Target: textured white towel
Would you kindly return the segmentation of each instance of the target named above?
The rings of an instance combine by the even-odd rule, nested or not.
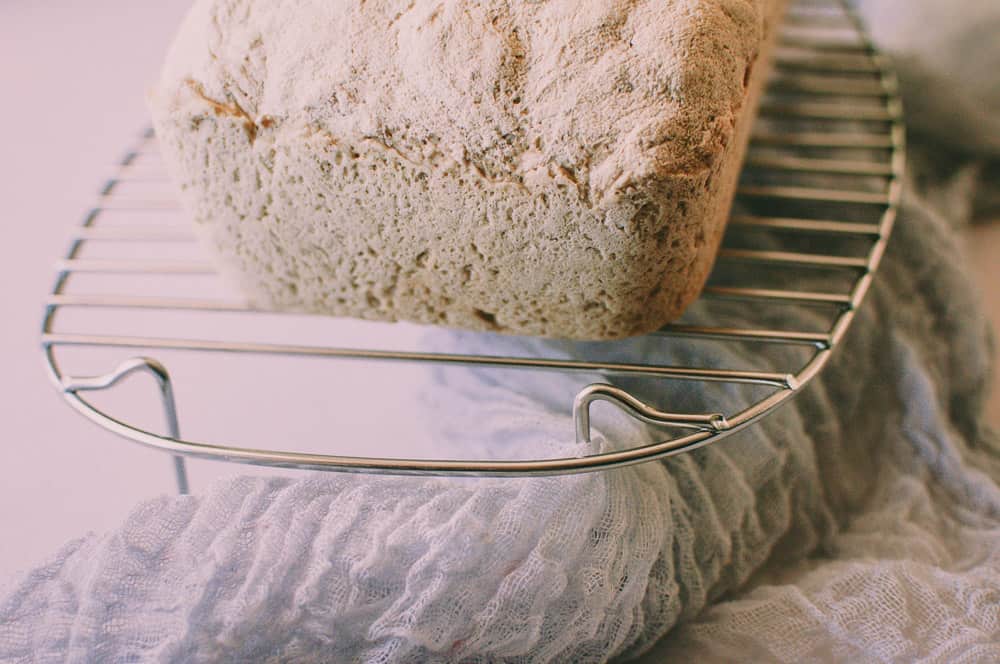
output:
[[[0,594],[0,661],[545,662],[590,662],[638,654],[678,624],[645,661],[1000,661],[1000,443],[978,420],[989,369],[988,336],[959,265],[952,224],[921,196],[942,193],[954,178],[909,186],[907,204],[876,284],[844,346],[818,380],[792,404],[725,442],[677,458],[601,474],[530,480],[457,480],[316,475],[297,479],[235,479],[218,484],[199,497],[167,497],[143,503],[116,532],[76,540]],[[437,423],[443,453],[511,458],[579,453],[565,407],[572,387],[560,376],[468,371],[435,373],[444,397],[427,405],[459,415]],[[651,401],[681,411],[701,412],[740,396],[737,386],[648,385],[628,383]],[[638,341],[615,347],[623,357],[641,353],[667,363],[739,364],[746,357],[731,349]],[[556,343],[456,333],[437,341],[495,353],[518,353],[526,346],[569,357],[611,352],[603,345]],[[656,434],[620,418],[602,424],[593,447],[643,444]],[[739,313],[703,306],[695,313],[707,322],[740,323]],[[805,307],[790,314],[804,325],[819,314]],[[462,433],[473,427],[490,435],[473,443]],[[914,173],[932,172],[916,149]]]

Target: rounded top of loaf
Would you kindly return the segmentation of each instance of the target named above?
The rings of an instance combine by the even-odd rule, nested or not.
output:
[[[659,179],[707,170],[730,138],[751,67],[763,37],[766,0],[492,0],[196,0],[179,30],[151,99],[154,111],[192,115],[227,114],[244,120],[251,150],[317,135],[348,144],[371,140],[418,162],[462,161],[478,169],[487,178],[531,184],[534,178],[567,178],[593,205]]]

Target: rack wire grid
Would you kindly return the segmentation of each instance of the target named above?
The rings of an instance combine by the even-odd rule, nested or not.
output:
[[[777,329],[762,315],[762,326],[733,328],[674,323],[654,333],[658,344],[688,344],[707,339],[721,344],[746,344],[807,350],[806,355],[789,353],[787,371],[769,371],[717,366],[664,366],[647,358],[633,363],[487,355],[215,338],[133,335],[121,330],[114,311],[159,312],[184,324],[185,315],[239,314],[250,318],[281,315],[256,311],[239,299],[194,297],[181,284],[170,294],[129,293],[127,286],[153,275],[162,287],[194,276],[211,281],[219,279],[205,260],[164,259],[158,248],[181,246],[200,251],[172,194],[150,130],[123,159],[73,237],[46,303],[41,340],[50,379],[73,408],[113,433],[172,454],[179,491],[187,492],[184,456],[279,467],[354,472],[488,476],[547,475],[602,470],[675,455],[725,438],[783,405],[821,371],[843,339],[871,284],[896,218],[904,159],[904,131],[895,75],[865,35],[858,18],[844,2],[815,0],[792,5],[780,29],[773,68],[737,191],[737,205],[716,266],[739,261],[744,267],[739,285],[719,285],[711,279],[701,298],[737,301],[750,311],[788,304],[827,308],[832,314],[827,330]],[[596,372],[606,376],[643,377],[660,381],[709,381],[766,386],[769,392],[732,412],[668,413],[605,381],[582,386],[572,402],[577,441],[590,441],[590,406],[595,401],[609,401],[637,419],[675,434],[654,444],[578,457],[528,460],[389,458],[268,450],[181,438],[170,377],[163,363],[146,356],[129,357],[107,375],[76,376],[63,370],[65,354],[78,347],[105,347],[128,353],[186,352],[288,357],[473,366],[483,369],[528,369],[563,372]],[[158,381],[167,424],[165,436],[98,409],[85,394],[108,388],[133,372],[150,372]],[[783,233],[793,237],[847,239],[864,247],[860,252],[773,251],[741,247],[730,238],[760,232]],[[839,291],[818,292],[795,290],[795,271],[827,270],[841,274]],[[81,331],[63,320],[65,312],[81,308],[95,316],[98,332]],[[785,269],[787,288],[764,287],[756,277],[773,268]],[[87,247],[118,247],[116,257],[88,257]],[[73,289],[74,282],[97,274],[104,278],[96,287]],[[332,318],[295,316],[297,328]],[[823,186],[807,186],[810,179],[822,178]],[[816,241],[822,249],[843,244]]]

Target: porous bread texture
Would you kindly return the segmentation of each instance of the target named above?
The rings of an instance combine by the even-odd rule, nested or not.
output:
[[[783,0],[634,0],[465,1],[197,0],[183,23],[149,102],[163,154],[189,212],[220,267],[258,306],[545,336],[600,340],[646,333],[673,319],[697,296],[709,272],[723,231],[765,66],[754,66],[768,43]]]

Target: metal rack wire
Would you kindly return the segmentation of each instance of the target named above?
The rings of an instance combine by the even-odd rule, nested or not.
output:
[[[895,221],[901,186],[904,138],[896,78],[865,36],[853,12],[837,1],[799,2],[789,10],[768,90],[737,195],[754,212],[734,214],[718,262],[747,264],[740,285],[711,284],[702,298],[740,301],[751,305],[792,304],[827,308],[835,313],[827,330],[814,330],[672,324],[654,334],[666,345],[709,339],[722,343],[781,345],[809,350],[806,362],[790,359],[785,371],[555,359],[544,357],[514,357],[218,339],[139,336],[115,330],[113,316],[100,333],[80,331],[62,322],[61,313],[73,309],[163,311],[166,315],[240,313],[251,317],[259,314],[239,300],[173,295],[129,294],[120,281],[153,274],[166,281],[196,275],[214,279],[212,267],[206,261],[141,257],[146,246],[195,242],[173,198],[128,195],[128,184],[167,182],[151,131],[125,157],[75,234],[65,258],[57,264],[58,277],[46,304],[41,340],[51,379],[69,404],[91,420],[125,438],[172,453],[180,492],[188,491],[183,456],[282,467],[357,472],[491,476],[546,475],[601,470],[678,454],[719,440],[760,419],[790,399],[823,369],[846,333],[871,284]],[[109,374],[93,377],[70,376],[62,369],[63,354],[82,346],[146,352],[173,351],[459,365],[495,369],[527,369],[566,372],[597,372],[607,376],[639,376],[659,380],[713,381],[767,386],[772,392],[735,412],[673,413],[660,410],[626,390],[605,382],[589,384],[578,392],[572,405],[577,441],[590,441],[590,404],[607,400],[637,419],[679,434],[651,445],[581,457],[529,460],[405,459],[330,455],[268,450],[182,439],[170,379],[165,365],[146,356],[129,357]],[[106,389],[137,370],[149,372],[158,380],[167,421],[167,435],[156,434],[101,410],[84,397],[87,392]],[[735,233],[780,232],[803,237],[835,237],[863,243],[864,252],[837,254],[745,248],[728,240]],[[756,276],[774,266],[800,270],[825,269],[848,275],[848,287],[828,292],[804,291],[757,282]],[[90,258],[84,249],[99,242],[128,245],[130,258]],[[104,275],[114,283],[83,294],[68,287],[83,275]],[[845,184],[836,188],[808,185],[812,176],[843,176]],[[136,222],[137,215],[159,214],[157,223]]]

